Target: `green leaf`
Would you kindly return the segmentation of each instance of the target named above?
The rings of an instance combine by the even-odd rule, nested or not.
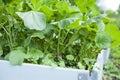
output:
[[[54,29],[55,31],[55,27],[51,24],[47,24],[46,27],[47,28],[42,31],[43,33],[48,35],[49,34],[50,35],[51,34]]]
[[[57,65],[53,60],[49,59],[44,59],[42,60],[43,64],[51,66],[55,66],[56,68]]]
[[[9,59],[11,64],[16,65],[21,65],[23,63],[25,55],[21,50],[14,50],[10,52],[10,54]]]
[[[79,36],[79,35],[80,34],[76,33],[72,35],[69,40],[68,44],[74,43],[72,42],[76,40],[77,40]]]
[[[46,16],[47,21],[53,20],[52,19],[54,15],[53,10],[49,7],[45,5],[41,7],[41,11],[44,12],[44,13]]]
[[[60,61],[59,64],[60,67],[65,67],[65,62],[64,61]]]
[[[108,24],[105,26],[105,30],[106,34],[110,36],[113,41],[115,40],[120,41],[119,35],[120,37],[120,32],[118,28],[115,24]]]
[[[20,11],[22,11],[24,8],[25,3],[24,0],[19,3],[17,3],[17,9]]]
[[[53,2],[53,1],[57,1],[55,0],[43,0],[43,2],[47,5]]]
[[[67,18],[62,20],[61,19],[58,23],[58,27],[61,29],[62,29],[66,28],[67,30],[66,26],[67,27],[71,24],[76,20],[79,18]]]
[[[83,17],[83,14],[81,12],[77,12],[75,13],[71,13],[69,16],[69,18],[77,18],[82,21]]]
[[[31,37],[27,37],[24,41],[23,45],[24,43],[24,47],[28,46],[29,45],[31,41]]]
[[[29,58],[34,60],[38,60],[38,59],[43,57],[44,55],[42,51],[37,49],[32,49],[27,53],[26,58]]]
[[[68,55],[66,56],[67,60],[72,60],[70,61],[74,60],[74,56],[72,55]]]
[[[102,24],[102,21],[101,20],[103,16],[101,15],[97,16],[95,16],[89,19],[82,24],[87,25],[97,22],[100,23],[101,22]]]
[[[120,45],[120,41],[113,41],[111,45],[111,48],[115,48],[119,46]]]
[[[28,12],[23,12],[25,13],[21,12],[16,12],[17,15],[24,21],[24,25],[28,28],[30,29],[41,30],[45,29],[46,25],[46,19],[44,14],[40,12],[30,11]]]
[[[69,11],[69,6],[67,2],[68,1],[59,1],[56,3],[56,7],[61,14],[68,13]]]
[[[103,17],[102,19],[104,23],[107,23],[111,21],[111,19],[107,17]]]
[[[3,53],[3,51],[1,47],[0,48],[0,57]]]
[[[69,13],[75,13],[80,12],[79,8],[76,6],[69,6]]]
[[[95,63],[96,59],[84,58],[84,60],[87,66],[88,65],[89,66],[93,66],[93,63]]]
[[[87,27],[83,27],[85,28],[81,28],[79,32],[82,36],[87,37],[88,37],[88,36],[90,32]]]
[[[78,68],[84,70],[85,68],[86,67],[82,65],[81,62],[78,62],[77,66],[80,67]]]
[[[30,0],[30,2],[27,2],[28,6],[33,10],[35,11],[39,11],[43,3],[42,0]]]
[[[3,0],[0,0],[0,6],[3,6],[4,5]]]
[[[110,37],[103,33],[98,33],[96,36],[95,40],[96,44],[96,46],[103,49],[104,48],[109,48],[111,44],[111,40]]]
[[[67,29],[79,29],[80,28],[79,21],[80,20],[77,20],[75,21],[69,25]]]
[[[48,54],[42,59],[42,63],[46,65],[53,66],[55,66],[56,68],[57,65],[55,61],[54,61],[52,56],[50,52],[49,54]]]
[[[89,70],[94,68],[93,67],[93,66],[96,60],[96,59],[85,58],[83,59],[86,65],[90,67],[88,67]]]
[[[87,3],[86,5],[87,1],[88,0],[75,0],[75,2],[79,8],[82,12],[86,12],[88,10],[86,9]]]
[[[75,2],[81,11],[84,13],[88,12],[89,10],[90,9],[94,7],[96,0],[75,0]]]
[[[38,37],[40,39],[44,39],[45,37],[43,33],[44,32],[38,31],[35,32],[30,36],[25,39],[23,45],[24,43],[24,47],[28,46],[30,43],[32,38]]]
[[[1,32],[0,34],[0,38],[2,36]]]
[[[4,58],[4,59],[9,61],[9,59],[10,53],[8,53]]]
[[[104,31],[105,25],[103,21],[101,19],[100,22],[99,20],[97,24],[98,26],[98,31]]]
[[[44,32],[39,32],[41,31],[33,33],[33,35],[31,35],[32,39],[34,37],[37,37],[41,39],[44,39],[45,37],[43,33]]]
[[[120,37],[120,31],[116,25],[112,24],[107,24],[105,28],[105,31],[107,35],[109,35],[112,40],[111,48],[112,48],[116,47],[120,45],[120,40],[119,35]]]

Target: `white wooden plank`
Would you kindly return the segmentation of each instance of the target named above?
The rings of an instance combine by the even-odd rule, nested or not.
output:
[[[103,56],[103,63],[104,65],[107,61],[109,57],[110,53],[110,48],[109,48],[105,50],[102,50]]]
[[[0,80],[102,80],[103,66],[104,61],[107,60],[107,59],[109,55],[110,49],[105,50],[101,51],[101,52],[98,56],[97,61],[94,66],[93,68],[93,72],[92,72],[90,77],[89,75],[89,71],[87,70],[85,70],[72,69],[64,68],[52,67],[40,65],[28,64],[25,63],[21,66],[15,66],[11,65],[8,61],[0,60]]]
[[[91,80],[102,80],[103,68],[104,64],[106,63],[109,56],[110,50],[109,48],[105,50],[100,51],[102,52],[100,53],[99,54],[97,58],[97,60],[93,68],[93,72],[91,74]]]
[[[72,69],[62,68],[58,68],[46,66],[38,65],[28,64],[24,64],[21,66],[14,66],[10,65],[10,63],[8,61],[0,60],[0,80],[78,80],[79,77],[79,80],[89,80],[89,71],[87,70],[82,70]]]

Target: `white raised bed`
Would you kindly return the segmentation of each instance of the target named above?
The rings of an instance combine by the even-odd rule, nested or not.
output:
[[[9,62],[4,60],[0,60],[0,80],[102,80],[103,66],[106,62],[108,58],[110,50],[111,49],[106,49],[108,50],[102,50],[100,54],[98,56],[97,61],[94,66],[91,74],[90,76],[90,71],[88,70],[71,69],[65,68],[53,67],[41,65],[29,64],[25,63],[21,65],[23,66],[14,66],[9,63]]]

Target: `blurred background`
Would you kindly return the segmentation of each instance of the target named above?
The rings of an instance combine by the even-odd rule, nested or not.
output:
[[[120,46],[116,47],[112,49],[111,50],[110,56],[108,61],[104,68],[104,71],[103,80],[120,80],[120,61],[119,63],[120,59]],[[97,4],[98,7],[99,5],[98,9],[100,9],[101,13],[105,14],[108,18],[109,20],[110,18],[111,22],[118,26],[118,27],[120,31],[120,0],[98,0],[96,4]]]

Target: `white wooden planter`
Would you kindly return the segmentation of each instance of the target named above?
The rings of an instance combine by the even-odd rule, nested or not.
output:
[[[90,76],[90,71],[88,70],[71,69],[65,68],[53,67],[41,65],[37,65],[24,63],[22,66],[15,66],[11,65],[8,61],[2,60],[0,60],[0,80],[102,80],[103,66],[106,62],[108,58],[110,50],[111,49],[106,49],[108,50],[102,50],[100,54],[99,54],[96,62],[93,68],[93,70]]]

